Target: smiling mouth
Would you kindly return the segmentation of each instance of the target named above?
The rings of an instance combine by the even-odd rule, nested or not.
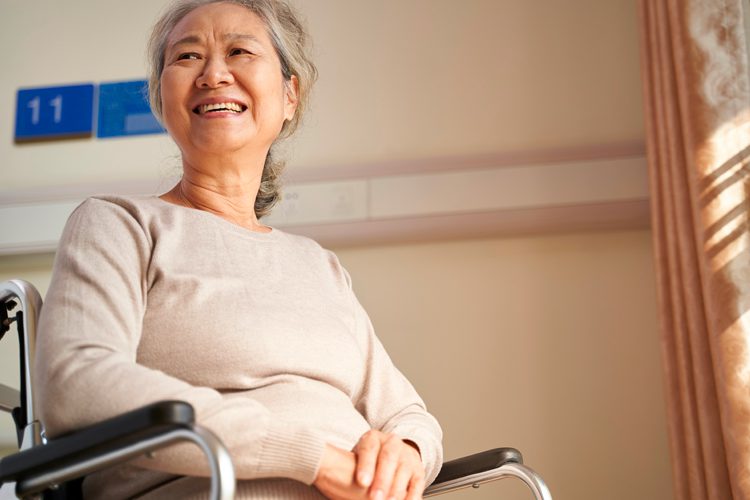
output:
[[[200,115],[216,112],[230,112],[238,114],[246,110],[247,106],[232,102],[223,103],[207,104],[197,106],[193,109],[193,113]]]

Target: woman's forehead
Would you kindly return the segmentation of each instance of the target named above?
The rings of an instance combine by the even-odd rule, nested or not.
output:
[[[200,6],[189,13],[179,21],[171,31],[167,40],[167,46],[171,47],[180,43],[199,43],[209,38],[224,40],[239,39],[245,39],[265,43],[270,43],[265,24],[259,16],[243,6],[227,2],[220,2]]]

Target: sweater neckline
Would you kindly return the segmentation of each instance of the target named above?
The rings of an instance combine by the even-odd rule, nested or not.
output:
[[[164,200],[157,195],[152,195],[150,198],[158,203],[163,205],[173,210],[188,214],[188,215],[206,220],[222,226],[237,234],[260,241],[272,241],[277,239],[281,234],[280,229],[268,226],[272,231],[264,232],[252,231],[227,220],[211,212],[191,207],[175,204],[168,201]]]

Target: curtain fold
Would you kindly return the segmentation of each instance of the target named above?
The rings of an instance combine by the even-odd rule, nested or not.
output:
[[[750,499],[750,223],[750,85],[747,36],[744,21],[750,7],[748,0],[640,0],[641,56],[648,157],[651,192],[652,224],[660,312],[661,342],[675,499]]]

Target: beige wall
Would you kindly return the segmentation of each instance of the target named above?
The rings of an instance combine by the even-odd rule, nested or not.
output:
[[[455,457],[496,446],[515,446],[523,451],[529,464],[542,471],[557,499],[667,499],[671,496],[659,356],[650,237],[647,231],[538,236],[527,238],[478,240],[343,250],[338,254],[352,274],[356,290],[395,361],[413,381],[444,426],[446,457]],[[508,481],[465,496],[469,498],[529,498],[525,496],[492,496],[498,492],[518,490]]]
[[[294,170],[364,163],[596,145],[643,139],[639,76],[635,4],[630,0],[554,0],[546,3],[523,0],[381,0],[374,2],[339,0],[296,0],[310,24],[320,76],[307,124],[291,145]],[[0,78],[0,109],[7,110],[0,122],[0,174],[0,202],[5,191],[87,182],[104,183],[120,180],[161,179],[175,174],[175,149],[164,136],[101,140],[94,139],[19,146],[11,144],[15,93],[18,87],[138,78],[146,75],[143,49],[150,25],[165,1],[36,0],[33,9],[23,0],[8,0],[0,8],[0,45],[19,48],[6,53]]]
[[[353,277],[356,289],[393,358],[415,384],[445,427],[448,458],[496,446],[517,446],[544,475],[557,499],[671,499],[649,232],[644,231],[561,234],[337,249]],[[454,157],[642,141],[635,4],[630,0],[554,0],[546,3],[523,0],[385,0],[373,3],[338,0],[295,0],[309,20],[321,75],[308,123],[291,145],[291,171],[414,159]],[[68,1],[38,0],[32,10],[26,2],[11,0],[0,6],[0,43],[20,49],[8,52],[0,78],[0,106],[12,110],[17,87],[145,77],[141,48],[150,23],[163,2]],[[21,146],[11,145],[12,121],[8,112],[0,122],[1,198],[8,193],[71,184],[164,178],[175,173],[174,149],[164,137],[79,141]],[[46,291],[52,255],[0,257],[0,279],[23,276]],[[452,498],[529,498],[516,482],[506,481]],[[0,342],[0,383],[13,379],[16,355],[10,342]]]

